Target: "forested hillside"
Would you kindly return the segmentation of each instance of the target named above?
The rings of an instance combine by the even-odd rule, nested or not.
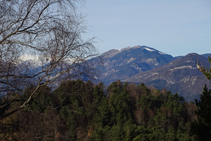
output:
[[[186,102],[183,97],[165,90],[149,89],[143,83],[138,85],[126,83],[122,84],[120,81],[114,82],[105,90],[103,83],[97,85],[93,85],[91,81],[85,82],[81,80],[73,80],[62,83],[56,90],[52,91],[46,86],[39,89],[37,94],[33,96],[27,107],[1,120],[0,129],[0,136],[1,140],[56,140],[60,141],[69,140],[76,140],[80,141],[89,140],[111,140],[115,141],[122,140],[152,140],[156,141],[160,140],[165,141],[190,140],[194,140],[193,135],[190,135],[190,127],[192,121],[198,117],[195,114],[196,106],[195,104]],[[5,103],[10,99],[15,97],[20,100],[15,102],[9,107],[5,107],[5,109],[0,111],[1,113],[10,111],[22,103],[20,102],[25,100],[27,96],[34,89],[33,86],[29,86],[23,95],[13,94],[13,93],[1,99],[1,103]]]

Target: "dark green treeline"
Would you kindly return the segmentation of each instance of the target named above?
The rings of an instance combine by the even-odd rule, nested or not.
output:
[[[172,94],[164,89],[162,91],[155,89],[148,89],[143,83],[139,85],[124,83],[123,85],[120,81],[114,82],[105,90],[103,83],[94,86],[91,81],[85,82],[80,80],[63,82],[56,90],[52,91],[47,87],[40,88],[38,92],[26,108],[1,121],[0,130],[0,137],[3,141],[4,139],[13,140],[50,140],[61,141],[68,140],[76,141],[74,140],[82,141],[86,140],[103,141],[152,141],[191,141],[195,139],[190,134],[190,126],[192,121],[197,118],[195,114],[196,106],[194,103],[189,103],[177,94]],[[23,101],[32,90],[33,92],[33,86],[30,86],[23,95],[14,94],[13,97],[19,97]],[[19,105],[22,101],[18,101],[9,107],[7,111]],[[2,103],[6,98],[1,101]]]

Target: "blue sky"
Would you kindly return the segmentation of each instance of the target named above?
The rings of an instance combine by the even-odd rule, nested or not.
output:
[[[101,54],[102,53],[111,49],[120,49],[128,46],[145,45],[156,49],[173,56],[184,55],[195,52],[200,54],[205,53],[211,53],[211,0],[87,0],[83,6],[79,7],[83,14],[87,15],[85,19],[87,27],[87,32],[85,36],[87,38],[94,36],[97,37],[95,45]]]

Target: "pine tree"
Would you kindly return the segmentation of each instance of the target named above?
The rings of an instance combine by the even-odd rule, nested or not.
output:
[[[200,98],[200,100],[195,100],[197,107],[196,113],[198,117],[198,120],[193,121],[191,125],[191,133],[196,136],[194,137],[198,140],[205,141],[207,141],[211,139],[211,90],[208,90],[207,86],[205,85],[203,92]]]
[[[197,68],[206,76],[208,80],[211,80],[211,68],[207,69],[207,67],[205,70],[203,65],[200,66],[197,60]],[[208,55],[208,60],[210,63],[211,65],[211,57],[209,56]]]

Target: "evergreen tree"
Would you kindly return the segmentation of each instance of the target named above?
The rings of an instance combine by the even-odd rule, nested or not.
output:
[[[207,78],[209,81],[211,78],[211,68],[208,69],[210,70],[207,69],[203,72],[204,74]],[[211,64],[211,59],[208,55],[208,59]]]
[[[198,120],[193,121],[191,125],[191,133],[194,134],[196,139],[199,140],[203,141],[207,141],[211,139],[211,106],[211,90],[208,90],[208,89],[205,84],[205,86],[203,90],[203,92],[200,98],[200,100],[195,100],[197,106],[197,110],[196,113],[198,117]]]
[[[208,80],[211,80],[211,68],[207,69],[207,67],[205,70],[203,65],[200,66],[197,60],[197,68],[206,76]],[[211,57],[208,56],[208,60],[211,64]]]
[[[196,105],[197,106],[196,115],[198,116],[198,120],[194,120],[191,124],[191,133],[196,136],[194,137],[198,140],[200,140],[205,141],[210,139],[211,137],[211,110],[210,112],[211,106],[211,90],[208,90],[207,86],[205,85],[203,92],[200,98],[200,100],[195,99]],[[200,66],[197,60],[197,67],[207,78],[209,81],[211,78],[211,69],[210,67],[208,71],[207,67],[205,70],[203,65]],[[208,55],[208,60],[211,64],[211,59]]]

